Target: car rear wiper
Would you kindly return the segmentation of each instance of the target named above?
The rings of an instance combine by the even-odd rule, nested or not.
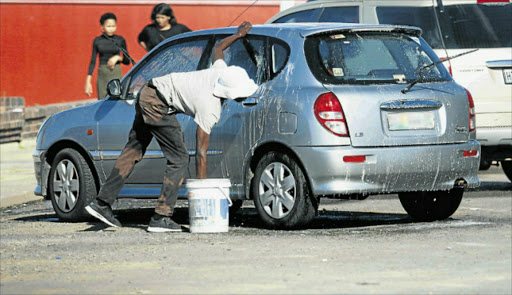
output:
[[[401,91],[404,95],[405,94],[416,84],[424,79],[424,70],[429,69],[429,71],[435,66],[446,61],[474,52],[480,49],[475,49],[469,51],[458,54],[447,58],[421,67],[417,69],[417,74],[418,72],[419,77],[413,81],[405,88]]]

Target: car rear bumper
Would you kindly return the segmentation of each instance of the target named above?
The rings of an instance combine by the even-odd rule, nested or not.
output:
[[[326,147],[295,147],[294,149],[303,163],[313,191],[314,195],[367,194],[390,193],[407,191],[448,190],[454,187],[457,180],[463,179],[469,188],[473,188],[479,185],[478,173],[480,157],[480,144],[476,141],[471,141],[467,143],[443,145],[366,148],[355,148],[348,146]],[[361,163],[344,163],[344,156],[365,156],[366,160]],[[470,151],[478,151],[477,156],[464,157],[463,152]]]

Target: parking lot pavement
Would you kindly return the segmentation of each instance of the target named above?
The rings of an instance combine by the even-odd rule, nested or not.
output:
[[[35,200],[40,200],[41,197],[34,195],[34,190],[37,184],[34,174],[34,169],[32,155],[35,149],[36,143],[35,139],[25,139],[20,142],[6,143],[0,145],[0,206],[1,208],[24,203]]]

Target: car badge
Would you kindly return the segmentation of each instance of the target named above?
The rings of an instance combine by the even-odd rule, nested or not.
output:
[[[457,126],[455,130],[457,133],[463,133],[467,132],[467,128],[464,126]]]

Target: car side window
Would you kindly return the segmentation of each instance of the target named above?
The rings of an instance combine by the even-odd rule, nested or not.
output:
[[[308,22],[317,22],[322,11],[322,8],[315,8],[317,9],[313,9],[296,12],[285,16],[275,21],[274,23],[287,23]]]
[[[286,64],[288,60],[290,52],[288,45],[284,42],[280,41],[276,39],[275,40],[271,39],[270,41],[272,45],[271,46],[271,52],[272,56],[271,61],[271,78],[275,77],[282,70]]]
[[[232,43],[228,48],[224,50],[224,60],[228,66],[238,66],[244,68],[247,72],[250,78],[254,80],[256,84],[261,85],[267,78],[265,58],[265,38],[258,36],[252,36],[241,39],[239,39]],[[219,37],[216,42],[220,42],[225,36]]]
[[[325,8],[318,22],[332,22],[355,23],[359,23],[359,6],[348,6],[346,7],[329,7]]]
[[[441,37],[437,25],[436,18],[434,14],[435,12],[431,6],[423,7],[386,6],[376,7],[376,12],[379,23],[383,24],[406,25],[420,27],[423,31],[422,37],[434,48],[443,48]]]
[[[186,72],[198,70],[199,64],[209,39],[205,38],[203,39],[196,39],[172,44],[161,50],[151,57],[149,57],[149,61],[141,66],[131,78],[126,99],[134,99],[144,84],[149,80],[153,78],[176,72]]]

